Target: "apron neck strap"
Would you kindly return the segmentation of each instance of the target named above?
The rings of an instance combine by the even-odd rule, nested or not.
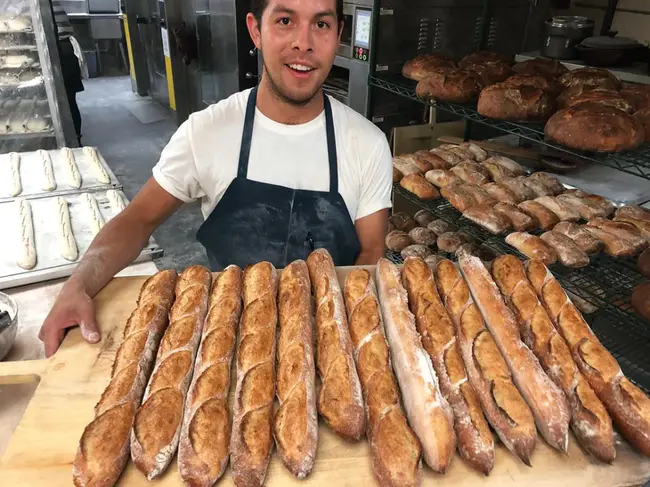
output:
[[[247,104],[239,158],[238,173],[238,177],[246,180],[247,176],[252,139],[258,88],[257,85],[250,93]],[[335,133],[331,105],[327,95],[323,94],[324,98],[324,104],[327,144],[329,165],[330,185],[330,192],[338,194],[338,162]]]

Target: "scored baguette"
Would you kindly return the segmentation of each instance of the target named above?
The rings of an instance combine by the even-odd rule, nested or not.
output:
[[[541,434],[551,446],[566,453],[568,446],[568,430],[570,415],[566,398],[561,390],[549,378],[544,372],[539,362],[532,352],[521,340],[516,319],[505,303],[496,284],[480,259],[462,254],[459,258],[460,268],[472,295],[484,319],[487,326],[512,373],[515,383],[530,407]]]
[[[415,317],[417,328],[424,348],[429,355],[439,380],[441,392],[452,408],[455,420],[454,424],[460,454],[473,468],[487,475],[494,465],[494,440],[475,392],[468,379],[455,335],[454,326],[440,299],[431,269],[423,260],[415,258],[407,258],[402,271],[402,281],[407,292],[410,309]]]
[[[380,486],[401,487],[418,486],[421,478],[421,444],[409,426],[400,404],[400,396],[393,372],[388,345],[385,337],[381,313],[373,280],[369,272],[363,269],[356,269],[348,275],[345,282],[345,296],[351,340],[353,344],[358,373],[362,385],[366,408],[367,434],[370,447],[373,470]]]
[[[207,268],[200,266],[193,266],[183,270],[176,283],[175,292],[176,298],[170,312],[169,325],[161,341],[154,368],[145,393],[143,403],[137,411],[131,436],[131,457],[138,469],[150,480],[162,474],[168,466],[176,452],[179,440],[184,404],[192,373],[192,368],[206,315],[211,281],[211,273]]]
[[[442,299],[455,327],[456,334],[467,372],[468,378],[478,397],[486,417],[505,446],[530,467],[530,457],[536,445],[537,435],[533,416],[528,406],[513,383],[511,373],[488,330],[472,298],[466,283],[457,267],[448,259],[440,259],[435,268],[435,279]]]
[[[273,406],[275,394],[275,370],[276,328],[278,319],[276,299],[277,291],[277,272],[274,266],[268,262],[261,262],[246,268],[244,272],[242,292],[243,300],[243,309],[240,322],[236,363],[236,385],[234,398],[232,432],[230,444],[231,464],[234,482],[237,487],[259,487],[263,485],[271,455],[273,443],[272,429]]]
[[[131,430],[137,407],[139,406],[153,365],[160,340],[168,324],[168,314],[174,299],[174,288],[177,278],[177,273],[171,269],[159,272],[146,280],[141,289],[136,307],[130,316],[125,326],[122,343],[117,351],[110,381],[95,408],[95,418],[84,429],[72,467],[73,482],[76,487],[110,487],[116,483],[128,460]]]
[[[611,463],[616,456],[611,419],[603,405],[578,369],[566,343],[556,330],[528,279],[522,262],[513,255],[505,255],[498,258],[493,262],[492,273],[499,288],[518,318],[521,336],[523,340],[536,356],[548,375],[562,390],[566,394],[571,412],[571,425],[578,441],[586,451],[602,461]]]
[[[317,349],[316,361],[322,384],[318,400],[318,410],[333,431],[345,439],[359,440],[365,431],[365,413],[361,386],[354,362],[352,345],[349,332],[344,301],[332,259],[328,251],[324,249],[318,249],[311,253],[307,260],[316,308]]]
[[[284,464],[293,475],[300,479],[304,478],[311,472],[315,459],[318,440],[318,422],[316,405],[315,372],[313,353],[313,321],[309,272],[305,261],[298,260],[285,267],[280,278],[278,292],[279,329],[277,351],[277,395],[279,406],[274,418],[273,427],[274,435],[280,456]]]
[[[624,375],[615,359],[600,342],[584,319],[555,278],[542,263],[534,260],[528,262],[526,268],[527,276],[555,326],[566,341],[573,355],[575,361],[598,397],[603,402],[616,426],[633,445],[646,456],[650,456],[650,398],[628,380]]]
[[[441,393],[436,373],[426,352],[422,346],[413,315],[409,311],[407,293],[400,281],[400,272],[396,266],[383,257],[378,263],[376,269],[376,277],[380,302],[387,336],[393,356],[393,365],[402,393],[402,398],[409,422],[421,443],[425,461],[435,472],[444,473],[448,468],[456,448],[456,439],[453,427],[453,416],[451,408]]]
[[[230,434],[230,408],[228,404],[228,396],[230,388],[231,366],[234,350],[237,328],[241,313],[242,270],[236,266],[229,266],[214,280],[209,299],[208,311],[194,368],[192,380],[188,391],[179,443],[178,464],[181,477],[189,487],[210,487],[222,476],[228,463]]]

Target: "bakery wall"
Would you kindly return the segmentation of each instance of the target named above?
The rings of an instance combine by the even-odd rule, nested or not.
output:
[[[619,0],[619,2],[612,26],[613,30],[618,31],[618,36],[631,37],[650,46],[650,1],[646,0]],[[572,5],[570,10],[563,9],[555,11],[555,15],[582,15],[593,19],[596,23],[595,31],[596,35],[599,33],[608,0],[572,0]]]

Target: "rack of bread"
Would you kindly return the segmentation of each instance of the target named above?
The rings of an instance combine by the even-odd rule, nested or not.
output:
[[[165,270],[145,281],[114,358],[112,377],[95,408],[95,416],[82,433],[71,471],[75,486],[114,486],[129,460],[150,481],[175,468],[187,485],[211,486],[226,474],[239,486],[264,486],[269,464],[280,461],[291,475],[309,485],[311,472],[319,470],[319,438],[326,428],[349,443],[366,441],[376,483],[385,486],[412,486],[439,482],[460,461],[482,476],[499,469],[502,450],[534,470],[541,443],[565,453],[573,441],[581,446],[575,453],[616,469],[619,432],[632,445],[642,466],[650,455],[650,398],[627,378],[542,261],[500,255],[487,267],[481,259],[461,251],[457,264],[443,258],[427,261],[409,256],[402,267],[382,258],[375,268],[350,268],[341,282],[327,250],[315,250],[306,261],[296,261],[280,271],[264,261],[242,270],[233,265],[214,275],[202,267],[190,267],[180,274]],[[553,462],[568,462],[568,456],[555,456]]]

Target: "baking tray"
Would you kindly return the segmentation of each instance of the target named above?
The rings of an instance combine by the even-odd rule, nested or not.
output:
[[[100,161],[110,178],[110,183],[106,184],[100,182],[94,173],[91,160],[84,153],[82,148],[73,148],[72,150],[82,179],[80,188],[71,187],[67,180],[67,170],[60,150],[56,149],[47,151],[50,155],[52,162],[54,176],[58,187],[52,192],[44,191],[41,186],[43,178],[42,164],[37,152],[20,152],[21,159],[20,168],[21,181],[23,189],[22,193],[15,197],[10,196],[9,189],[12,180],[10,172],[9,154],[0,155],[0,203],[20,198],[30,199],[51,197],[55,195],[65,195],[93,191],[113,189],[122,189],[121,185],[101,154],[99,150],[97,151]]]
[[[92,231],[90,214],[82,199],[83,192],[72,195],[61,196],[67,200],[73,233],[79,252],[79,258],[74,262],[67,261],[60,254],[57,229],[58,218],[54,213],[54,197],[46,198],[37,198],[31,200],[37,261],[35,268],[31,270],[24,270],[16,264],[16,248],[19,238],[16,227],[17,221],[17,209],[14,202],[0,203],[0,220],[5,226],[5,238],[0,239],[0,289],[4,289],[69,276],[75,268],[90,245],[94,237]],[[106,223],[118,213],[112,206],[105,190],[91,193],[96,199],[103,217]],[[141,262],[162,256],[163,251],[152,237],[134,262]],[[128,201],[122,191],[117,191],[124,200]]]

